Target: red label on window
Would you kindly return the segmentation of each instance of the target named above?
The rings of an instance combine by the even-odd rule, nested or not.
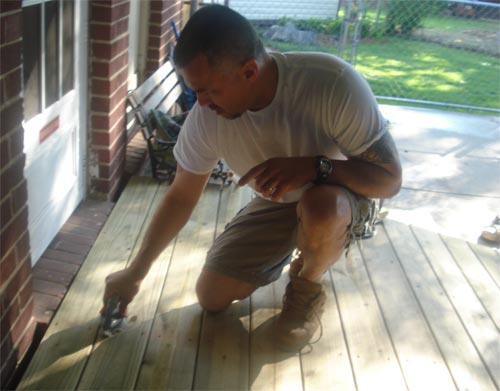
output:
[[[59,128],[59,116],[57,116],[44,127],[40,130],[39,140],[41,144],[43,142]]]

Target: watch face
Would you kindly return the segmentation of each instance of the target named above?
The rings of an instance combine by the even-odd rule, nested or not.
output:
[[[319,177],[323,180],[327,179],[329,176],[332,170],[332,164],[330,160],[324,157],[319,159],[318,171]]]
[[[326,159],[321,159],[320,164],[320,171],[324,173],[328,172],[328,171],[330,167],[330,162]]]
[[[332,168],[332,162],[328,159],[322,158],[319,162],[319,169],[321,173],[330,174],[330,172]]]

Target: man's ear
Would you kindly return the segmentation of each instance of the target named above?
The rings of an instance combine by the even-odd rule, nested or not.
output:
[[[259,66],[256,61],[252,59],[253,60],[249,60],[244,63],[241,69],[242,74],[247,81],[255,81],[258,75],[259,71]]]

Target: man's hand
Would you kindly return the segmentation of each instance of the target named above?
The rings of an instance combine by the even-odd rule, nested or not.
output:
[[[252,168],[242,177],[238,183],[241,187],[254,179],[255,181],[255,190],[261,193],[263,196],[268,197],[275,201],[282,197],[287,192],[298,189],[314,181],[316,177],[315,157],[286,157],[284,158],[272,158]]]
[[[117,297],[120,303],[119,306],[119,316],[126,316],[127,305],[130,303],[139,291],[141,280],[138,280],[134,273],[129,269],[124,269],[106,276],[106,285],[103,300],[103,307],[100,312],[104,314],[108,300],[113,297]]]

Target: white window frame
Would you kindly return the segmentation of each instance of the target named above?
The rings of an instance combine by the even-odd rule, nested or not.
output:
[[[75,78],[75,73],[73,70],[73,88],[63,95],[63,34],[64,32],[62,27],[63,19],[63,1],[53,0],[23,0],[22,7],[23,8],[40,4],[40,39],[41,43],[39,56],[40,60],[40,81],[40,112],[35,115],[28,121],[23,121],[24,125],[29,127],[29,123],[37,122],[42,118],[50,117],[52,112],[57,110],[62,100],[67,96],[73,93],[76,87]],[[45,49],[45,5],[53,1],[58,2],[59,23],[58,30],[58,44],[59,48],[58,55],[58,92],[56,101],[46,108],[46,87],[45,78],[46,74]],[[76,17],[75,19],[76,9],[76,1],[73,1],[73,29],[75,29]],[[73,69],[75,69],[75,58],[73,54]]]

